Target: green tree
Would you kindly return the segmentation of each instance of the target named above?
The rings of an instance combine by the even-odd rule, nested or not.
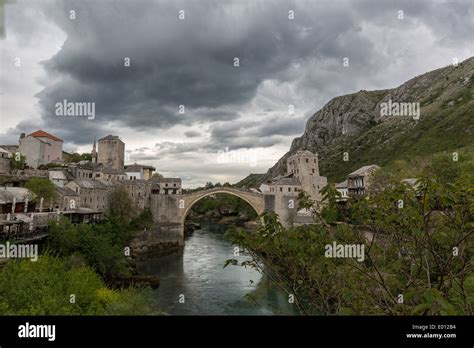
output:
[[[66,162],[67,163],[77,163],[81,161],[91,161],[92,159],[92,155],[89,153],[81,153],[83,154],[76,153],[72,153],[71,155]]]
[[[93,268],[105,279],[110,279],[117,275],[128,275],[128,270],[124,250],[132,234],[132,232],[129,225],[125,225],[122,220],[118,220],[110,219],[102,224],[92,225],[82,224],[76,225],[71,223],[66,219],[61,219],[58,223],[52,222],[49,227],[48,245],[51,250],[55,250],[61,256],[67,258],[74,255],[82,257],[89,266]]]
[[[26,165],[26,156],[23,155],[18,152],[10,158],[10,165],[11,169],[16,170],[21,170],[25,169]]]
[[[157,172],[156,172],[152,175],[151,179],[154,180],[163,179],[164,177],[163,175]]]
[[[325,315],[344,314],[425,315],[472,315],[474,311],[474,277],[472,256],[474,252],[474,180],[472,166],[454,161],[449,156],[432,159],[422,172],[415,185],[389,179],[390,185],[380,187],[361,199],[349,198],[351,218],[336,225],[323,223],[286,229],[281,227],[275,214],[264,214],[265,225],[254,234],[237,229],[230,230],[227,235],[232,241],[249,251],[252,259],[239,265],[254,267],[265,273],[282,289],[295,297],[295,304],[303,314],[321,314]],[[338,258],[326,257],[325,248],[333,243],[364,246],[363,260],[347,257]],[[311,209],[311,201],[303,199],[301,205]],[[236,260],[230,259],[226,264],[239,264]]]
[[[136,208],[132,200],[129,196],[125,188],[120,186],[113,190],[108,196],[109,210],[108,212],[110,217],[120,219],[128,223],[135,214]]]
[[[45,178],[32,178],[26,182],[25,187],[34,193],[35,197],[34,197],[33,201],[39,201],[42,197],[46,201],[52,200],[56,198],[56,191],[55,186],[52,182]]]

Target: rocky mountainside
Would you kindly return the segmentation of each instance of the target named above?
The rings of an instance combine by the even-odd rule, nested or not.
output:
[[[361,166],[369,164],[385,165],[394,160],[408,158],[412,156],[423,156],[439,152],[456,150],[474,145],[474,56],[455,66],[449,66],[420,75],[393,89],[373,91],[363,91],[334,98],[312,116],[307,122],[304,134],[300,137],[293,140],[290,150],[265,174],[257,177],[253,173],[252,180],[247,178],[242,181],[246,183],[250,181],[255,185],[286,171],[286,159],[298,150],[306,149],[319,154],[321,174],[327,176],[330,181],[335,182],[343,180],[347,174]],[[395,103],[419,103],[420,109],[419,118],[412,114],[408,116],[386,114],[387,106]],[[343,156],[347,152],[350,161],[344,161]]]

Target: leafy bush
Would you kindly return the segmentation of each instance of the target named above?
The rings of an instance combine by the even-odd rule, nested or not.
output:
[[[279,223],[274,213],[263,214],[265,225],[254,234],[237,229],[230,230],[226,235],[250,253],[253,259],[240,265],[254,267],[265,273],[281,288],[295,297],[295,303],[303,314],[344,314],[431,315],[473,315],[474,277],[472,256],[474,252],[474,177],[470,160],[463,162],[453,161],[450,155],[435,157],[423,170],[415,187],[396,180],[389,176],[380,176],[379,186],[362,199],[349,199],[350,215],[333,200],[327,199],[326,212],[318,216],[319,224],[286,229]],[[352,244],[365,245],[364,261],[353,258],[325,258],[325,247],[334,242],[345,245]],[[339,219],[339,224],[330,224],[326,219]],[[226,264],[238,264],[237,260],[228,260]],[[339,215],[334,214],[333,210],[341,210]]]
[[[127,274],[128,270],[124,252],[124,248],[131,234],[130,229],[114,220],[109,220],[103,224],[93,225],[82,224],[76,225],[72,224],[66,219],[61,219],[59,223],[51,223],[49,230],[48,247],[52,250],[58,252],[60,256],[66,257],[75,254],[81,254],[87,264],[97,271],[105,280],[117,274]]]
[[[0,315],[95,315],[118,314],[128,315],[135,314],[149,314],[150,310],[147,304],[149,300],[146,293],[134,289],[120,290],[112,290],[108,289],[98,275],[89,267],[72,267],[57,257],[46,254],[40,256],[36,262],[31,262],[30,260],[10,261],[0,270]],[[71,295],[74,295],[74,301],[71,301]]]

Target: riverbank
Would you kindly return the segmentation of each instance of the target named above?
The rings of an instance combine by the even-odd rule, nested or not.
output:
[[[185,238],[184,248],[176,252],[162,256],[148,258],[138,263],[137,269],[141,274],[157,276],[160,280],[160,287],[152,291],[154,298],[154,309],[171,315],[257,315],[294,314],[292,307],[288,303],[286,294],[262,282],[262,274],[252,268],[230,266],[223,269],[226,260],[236,258],[241,262],[248,260],[249,256],[245,252],[241,252],[236,257],[234,253],[234,245],[225,237],[225,233],[229,226],[209,221],[201,223],[201,228]]]

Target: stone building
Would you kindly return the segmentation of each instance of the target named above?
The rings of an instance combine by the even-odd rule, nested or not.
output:
[[[14,156],[18,151],[19,153],[19,145],[0,145],[1,148],[10,153],[10,157]]]
[[[347,180],[344,181],[339,183],[338,182],[335,186],[336,190],[340,193],[341,196],[336,199],[339,201],[345,201],[348,199],[349,195],[349,193],[347,185]]]
[[[260,186],[260,191],[264,194],[265,204],[268,210],[279,212],[280,221],[286,226],[297,224],[313,223],[312,216],[309,212],[298,211],[297,207],[298,196],[301,191],[306,192],[312,200],[320,202],[322,198],[319,191],[327,184],[327,178],[319,175],[318,156],[309,151],[305,150],[303,151],[298,151],[287,159],[287,173],[276,177]]]
[[[318,155],[306,150],[298,151],[287,159],[287,174],[291,174],[300,181],[302,190],[309,194],[311,198],[317,201],[321,201],[322,197],[319,191],[327,185],[327,177],[320,176],[319,169]]]
[[[10,152],[0,147],[0,174],[2,174],[9,173],[10,169]]]
[[[0,187],[0,214],[18,213],[31,212],[35,210],[35,206],[33,202],[34,194],[29,190],[25,188],[17,187]]]
[[[57,187],[63,187],[67,184],[69,180],[68,177],[67,172],[63,170],[49,170],[48,173],[49,180],[54,183]]]
[[[91,152],[91,162],[93,163],[97,163],[98,154],[96,148],[96,138],[94,138],[93,148]]]
[[[295,177],[291,174],[290,175],[277,177],[271,181],[271,182],[268,186],[269,189],[267,193],[284,194],[289,194],[294,193],[298,194],[302,187],[299,178]]]
[[[32,133],[27,136],[23,133],[21,134],[19,142],[19,152],[26,157],[26,161],[27,165],[35,169],[42,165],[45,165],[51,163],[62,163],[62,155],[63,140],[42,130],[37,131]]]
[[[85,179],[100,180],[109,181],[126,180],[127,176],[125,172],[121,170],[114,169],[100,163],[93,163],[85,161],[84,162],[72,163],[68,165],[68,172],[73,176],[78,179]]]
[[[349,174],[347,178],[347,186],[349,195],[364,195],[367,189],[370,185],[370,176],[376,171],[381,168],[376,165],[368,165],[364,166]]]
[[[86,179],[76,179],[69,182],[65,187],[70,189],[79,195],[80,199],[79,203],[82,208],[88,208],[94,211],[106,212],[108,207],[108,196],[110,189],[105,184],[101,182],[96,180]]]
[[[129,180],[150,180],[153,174],[153,171],[157,170],[152,166],[142,165],[141,165],[136,163],[134,164],[125,166],[125,172]]]
[[[56,210],[66,211],[77,210],[80,208],[80,194],[68,187],[56,187],[56,197],[53,203],[53,209]]]
[[[150,206],[150,197],[152,190],[152,185],[153,185],[151,181],[143,180],[125,180],[123,181],[118,181],[116,186],[120,186],[124,187],[134,204],[136,208],[142,211]]]
[[[291,226],[297,214],[297,197],[301,189],[301,184],[300,180],[290,173],[291,174],[279,175],[267,183],[267,187],[264,193],[265,205],[269,211],[274,211],[278,212],[280,221],[284,226]]]
[[[104,167],[95,171],[94,172],[94,179],[96,180],[111,181],[115,181],[126,180],[127,176],[123,169],[121,170],[116,169],[112,168]]]
[[[153,180],[152,185],[152,194],[170,195],[177,194],[182,194],[182,183],[181,178],[159,178],[161,179]]]
[[[98,140],[98,151],[97,162],[103,164],[108,167],[118,170],[124,170],[124,163],[125,145],[119,137],[111,135],[106,136]]]

